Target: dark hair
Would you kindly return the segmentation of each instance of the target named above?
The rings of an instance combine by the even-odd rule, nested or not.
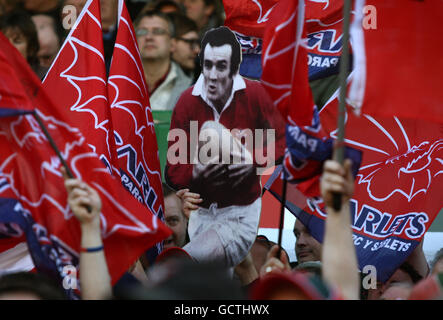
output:
[[[209,44],[213,47],[219,47],[229,43],[232,49],[230,77],[237,73],[241,60],[241,48],[239,42],[234,34],[228,27],[222,26],[223,27],[214,28],[207,31],[204,36],[202,40],[201,50],[199,55],[202,68],[203,68],[204,57],[204,53],[206,45]]]
[[[134,26],[137,27],[142,19],[146,17],[150,17],[150,18],[154,17],[158,17],[166,21],[168,25],[169,32],[171,37],[175,37],[175,26],[170,16],[167,14],[157,10],[148,10],[146,11],[142,11],[137,17],[134,22]]]
[[[229,274],[229,270],[221,265],[219,262],[213,262],[201,261],[198,263],[185,259],[177,259],[166,265],[162,264],[159,268],[166,268],[162,272],[162,278],[153,277],[153,286],[149,288],[140,286],[132,290],[128,290],[122,299],[151,300],[223,300],[227,299],[231,300],[243,300],[246,298],[238,282],[233,279]]]
[[[154,6],[154,10],[158,11],[162,11],[162,9],[168,6],[171,6],[175,7],[177,11],[181,13],[182,12],[182,8],[179,4],[174,1],[170,0],[161,0]]]
[[[61,24],[57,23],[57,21],[54,16],[49,14],[43,13],[35,13],[37,14],[33,14],[32,17],[41,16],[43,16],[49,18],[51,23],[51,27],[53,30],[59,42],[59,46],[61,46],[63,43],[65,35],[65,31],[62,26]]]
[[[63,300],[68,299],[61,287],[57,285],[55,281],[42,274],[26,272],[18,272],[14,273],[6,274],[0,277],[0,295],[21,292],[31,293],[44,300]]]
[[[175,37],[181,37],[185,34],[189,32],[194,31],[198,34],[198,28],[195,22],[183,14],[179,13],[171,13],[169,14],[168,14],[171,18],[174,24],[175,28]]]
[[[398,268],[405,272],[410,276],[413,283],[415,284],[424,278],[418,273],[414,267],[407,262],[405,262]]]
[[[35,25],[32,20],[30,15],[24,11],[19,11],[15,10],[17,11],[12,11],[0,17],[0,29],[4,34],[7,29],[18,30],[23,34],[27,40],[27,56],[26,58],[29,64],[32,66],[39,64],[37,54],[39,50],[39,44],[37,31]]]
[[[177,193],[165,183],[163,181],[162,185],[163,193],[163,197],[165,198],[170,195],[173,194]]]

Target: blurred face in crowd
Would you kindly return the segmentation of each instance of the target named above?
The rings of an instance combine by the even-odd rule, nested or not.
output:
[[[385,300],[407,299],[411,291],[414,284],[409,274],[401,269],[397,269],[391,277],[384,284],[377,282],[377,289],[369,289],[368,296],[368,300],[387,299]]]
[[[180,247],[184,246],[186,241],[187,219],[182,211],[182,203],[180,198],[174,194],[170,194],[169,196],[165,197],[164,201],[165,203],[165,219],[166,225],[174,232],[169,238],[164,241],[164,249],[167,249],[171,247]]]
[[[58,4],[58,0],[24,0],[24,7],[26,10],[37,11],[41,12],[55,8]]]
[[[12,9],[13,9],[15,2],[14,4],[13,0],[0,0],[0,15],[10,11]]]
[[[8,28],[4,30],[2,30],[2,31],[7,38],[8,38],[11,43],[22,55],[25,59],[27,59],[28,53],[28,44],[27,40],[25,36],[21,31],[16,28]]]
[[[435,264],[433,267],[432,272],[433,275],[440,273],[443,273],[443,258],[440,258]]]
[[[310,261],[321,261],[321,251],[322,245],[314,238],[313,238],[308,229],[297,219],[294,228],[294,234],[296,238],[295,250],[297,259],[299,263]]]
[[[64,6],[74,6],[76,10],[76,15],[78,18],[78,16],[81,12],[83,8],[86,3],[87,0],[65,0],[64,2]]]
[[[137,39],[140,52],[142,59],[169,59],[170,56],[175,47],[175,41],[171,37],[168,26],[168,22],[162,18],[157,16],[145,17],[141,19],[136,29]]]
[[[117,0],[100,0],[101,17],[102,25],[103,29],[105,30],[117,23],[117,13],[118,15],[117,6]]]
[[[51,63],[55,58],[59,50],[60,46],[60,42],[58,38],[54,29],[55,27],[54,23],[56,23],[52,17],[44,15],[36,15],[31,18],[35,23],[38,34],[40,49],[37,54],[41,65],[46,67],[50,67]]]
[[[266,261],[267,255],[270,249],[271,245],[266,239],[259,237],[257,237],[250,251],[255,268],[256,270],[259,275],[261,267],[266,263]]]
[[[200,43],[198,35],[196,31],[191,31],[186,33],[179,38],[176,38],[176,46],[174,51],[172,57],[183,69],[188,70],[193,70],[195,67],[195,61],[200,51]]]
[[[186,11],[186,16],[196,22],[196,24],[200,27],[206,24],[208,17],[213,13],[214,9],[212,5],[208,6],[206,6],[204,0],[184,0],[184,4]]]
[[[232,52],[232,47],[228,44],[212,47],[209,43],[205,46],[204,53],[203,67],[204,87],[208,99],[216,106],[224,106],[232,90],[233,79],[230,75],[231,58]]]

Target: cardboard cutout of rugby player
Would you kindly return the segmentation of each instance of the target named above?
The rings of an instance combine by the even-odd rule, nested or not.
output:
[[[285,145],[284,136],[284,121],[260,82],[246,79],[239,75],[239,67],[241,60],[241,47],[233,33],[228,27],[219,27],[208,31],[202,39],[200,58],[202,72],[196,83],[182,94],[173,111],[168,139],[168,150],[165,177],[166,181],[173,189],[177,190],[184,201],[188,201],[188,205],[189,223],[188,229],[190,242],[183,247],[196,261],[209,261],[216,260],[228,267],[234,267],[246,257],[256,237],[260,218],[261,206],[261,193],[260,176],[266,168],[271,167],[282,157]]]

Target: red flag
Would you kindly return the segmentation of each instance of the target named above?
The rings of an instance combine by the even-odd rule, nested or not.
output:
[[[322,78],[339,73],[339,59],[342,51],[343,7],[344,3],[343,0],[336,0],[332,1],[326,0],[318,0],[316,1],[308,1],[306,5],[305,26],[307,34],[308,63],[309,67],[309,79],[313,80]]]
[[[312,95],[308,81],[308,63],[307,52],[302,40],[306,38],[306,31],[304,27],[305,8],[304,1],[281,0],[275,7],[270,16],[266,29],[263,45],[262,66],[263,64],[262,82],[269,93],[275,105],[280,111],[288,123],[301,126],[307,125],[311,125],[314,105]]]
[[[57,102],[64,119],[70,119],[70,124],[78,128],[86,138],[89,145],[109,167],[113,157],[112,153],[114,141],[112,133],[112,124],[110,120],[110,111],[108,107],[106,83],[106,73],[103,48],[102,32],[100,18],[100,1],[88,0],[49,71],[44,81],[43,86],[50,91],[53,98]]]
[[[119,182],[113,178],[97,155],[91,151],[79,129],[70,124],[70,118],[41,85],[39,80],[16,50],[9,43],[5,37],[0,36],[2,52],[12,52],[16,55],[14,67],[20,79],[27,79],[26,92],[23,87],[15,86],[13,95],[24,96],[24,91],[28,94],[33,104],[66,161],[76,177],[83,180],[97,190],[102,200],[101,229],[108,266],[113,284],[146,249],[170,235],[170,230],[153,215],[146,212],[146,208],[123,190]],[[46,138],[32,114],[16,117],[4,117],[0,123],[0,179],[6,179],[7,183],[0,188],[0,197],[10,197],[11,193],[21,202],[25,210],[30,213],[34,231],[40,245],[62,277],[64,267],[70,265],[77,267],[80,248],[80,228],[67,203],[67,196],[60,170],[60,161],[51,148]],[[10,74],[0,74],[0,79],[10,78]],[[20,108],[20,105],[6,106]]]
[[[149,95],[133,26],[124,1],[119,1],[118,30],[108,82],[108,92],[116,142],[116,153],[118,158],[114,166],[120,169],[120,173],[123,185],[131,194],[150,209],[157,217],[162,218],[164,205],[163,200],[162,184],[157,142],[151,108],[149,102]]]
[[[443,92],[441,84],[441,76],[443,72],[443,61],[441,54],[443,47],[443,38],[441,34],[441,24],[443,8],[443,1],[398,1],[366,0],[367,15],[359,26],[362,37],[354,39],[353,43],[359,43],[362,48],[360,56],[356,57],[363,65],[363,72],[359,72],[354,77],[360,86],[353,86],[350,93],[350,99],[362,108],[362,112],[376,116],[423,119],[443,123]],[[360,90],[357,94],[353,89]]]
[[[260,38],[263,38],[265,30],[266,23],[269,19],[270,14],[278,1],[279,0],[246,0],[242,1],[234,0],[223,0],[223,4],[226,17],[224,24],[232,30],[240,33],[244,35]]]

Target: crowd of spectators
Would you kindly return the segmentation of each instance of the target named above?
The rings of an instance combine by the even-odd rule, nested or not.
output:
[[[362,275],[359,271],[350,224],[349,200],[353,192],[353,180],[348,161],[344,166],[330,160],[325,164],[321,187],[328,214],[323,245],[313,238],[306,227],[298,219],[294,226],[296,262],[291,262],[284,249],[278,258],[279,246],[260,234],[256,237],[245,259],[235,265],[233,275],[224,263],[198,261],[181,248],[189,248],[188,222],[191,213],[201,201],[200,196],[183,189],[177,192],[164,183],[165,222],[174,232],[164,243],[164,250],[152,267],[136,261],[117,285],[112,289],[103,251],[80,253],[80,270],[83,299],[261,299],[443,299],[443,248],[438,252],[429,267],[424,257],[422,242],[386,283],[377,283],[375,290],[362,288]],[[201,41],[207,31],[223,25],[223,6],[220,0],[131,1],[127,2],[133,21],[153,110],[173,110],[182,93],[196,83],[202,70],[199,58]],[[87,0],[0,0],[0,30],[26,59],[40,79],[44,78],[70,30],[64,22],[73,11],[77,17]],[[98,217],[101,205],[100,199],[94,189],[80,181],[66,178],[69,205],[82,227],[81,246],[99,248],[102,244]],[[0,281],[0,299],[65,299],[60,286],[38,274],[18,273],[1,276]],[[117,0],[100,0],[106,65],[109,69],[117,28]],[[343,194],[341,212],[335,212],[332,205],[332,195],[335,191]],[[90,204],[94,210],[90,214],[85,208]]]

